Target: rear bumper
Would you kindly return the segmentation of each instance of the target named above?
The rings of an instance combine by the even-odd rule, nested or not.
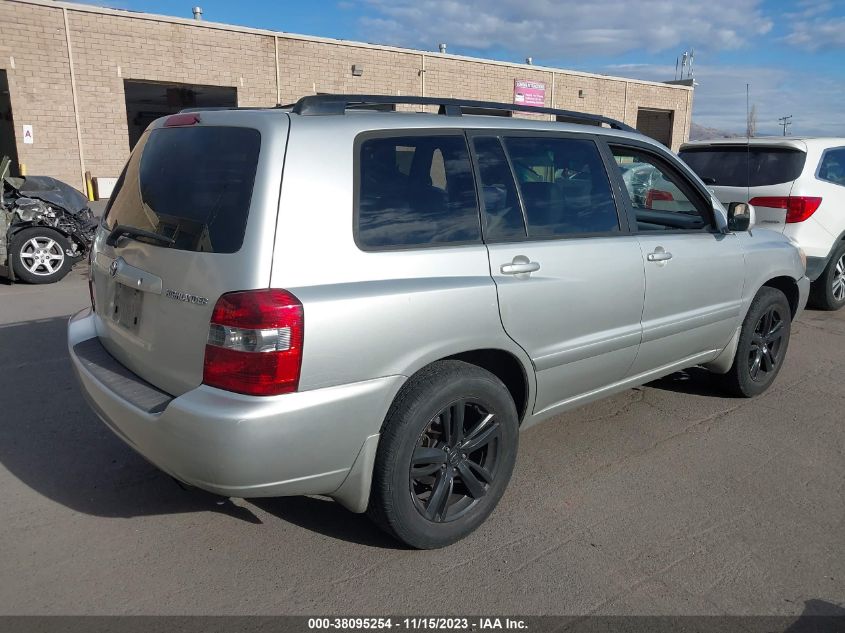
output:
[[[810,281],[815,281],[820,277],[828,262],[828,257],[816,257],[808,256],[807,258],[806,275]]]
[[[360,510],[368,497],[374,447],[387,409],[405,378],[396,376],[273,397],[255,397],[237,394],[202,385],[157,407],[144,407],[144,382],[121,366],[112,367],[111,375],[120,374],[116,379],[108,379],[110,368],[92,367],[90,353],[81,356],[73,349],[82,343],[90,350],[96,335],[92,311],[85,310],[71,317],[68,330],[69,355],[85,396],[98,416],[124,441],[159,468],[186,483],[224,496],[251,497],[320,494],[334,496],[350,508]]]
[[[811,279],[806,275],[797,280],[797,284],[799,292],[799,299],[795,317],[797,319],[806,307],[809,296],[811,284]]]

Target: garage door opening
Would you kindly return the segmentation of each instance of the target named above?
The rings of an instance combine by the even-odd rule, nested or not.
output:
[[[7,155],[10,159],[10,175],[17,176],[19,167],[16,142],[14,122],[12,114],[10,94],[6,70],[0,70],[0,159]]]
[[[165,83],[124,80],[124,85],[130,149],[134,148],[143,132],[151,122],[162,116],[176,113],[185,108],[198,107],[237,107],[237,89],[233,87],[187,84]]]
[[[643,108],[639,108],[637,118],[636,129],[646,135],[658,141],[671,149],[672,137],[673,119],[674,111],[670,110],[664,110]]]

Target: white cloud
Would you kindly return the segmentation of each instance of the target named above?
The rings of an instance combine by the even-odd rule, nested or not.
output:
[[[716,67],[700,64],[696,71],[697,86],[693,98],[693,119],[696,123],[730,132],[744,133],[746,116],[746,83],[750,83],[750,104],[757,104],[758,134],[763,135],[782,133],[776,119],[786,115],[793,115],[792,135],[805,135],[845,136],[845,113],[840,106],[845,100],[845,85],[841,80],[817,73],[788,71],[784,69],[758,66],[736,67]],[[625,64],[605,67],[604,72],[659,81],[674,72],[674,67],[642,64]]]
[[[361,19],[367,36],[401,45],[435,48],[439,42],[446,42],[456,48],[481,50],[500,48],[526,55],[552,59],[568,56],[612,55],[643,49],[654,52],[690,46],[701,48],[732,49],[742,47],[751,35],[766,34],[772,27],[772,22],[760,8],[761,0],[688,0],[684,3],[647,0],[490,0],[365,0],[373,16]]]
[[[845,47],[845,15],[831,15],[836,9],[845,6],[844,0],[801,0],[797,6],[797,10],[783,15],[789,26],[789,33],[782,39],[789,45],[812,52],[836,49]]]
[[[821,17],[810,20],[800,21],[793,23],[791,32],[783,39],[789,44],[812,52],[829,49],[845,47],[845,16],[841,17]]]

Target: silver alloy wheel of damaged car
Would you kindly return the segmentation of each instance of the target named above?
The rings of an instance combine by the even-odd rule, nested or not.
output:
[[[24,229],[13,236],[10,247],[10,259],[13,264],[16,277],[29,283],[40,284],[54,283],[63,278],[70,270],[74,261],[68,254],[70,243],[67,237],[54,229],[47,227],[35,226]]]
[[[23,246],[19,256],[25,268],[34,275],[41,276],[48,276],[54,274],[61,268],[65,258],[64,250],[57,241],[48,236],[36,236],[29,239]]]

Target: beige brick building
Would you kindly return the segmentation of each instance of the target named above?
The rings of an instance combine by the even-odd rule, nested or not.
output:
[[[688,137],[692,104],[692,88],[536,66],[313,37],[46,0],[0,0],[0,152],[9,154],[31,174],[51,175],[81,187],[86,170],[96,177],[117,177],[133,142],[152,118],[193,105],[267,106],[291,102],[306,94],[342,92],[435,96],[513,102],[515,80],[532,80],[545,84],[544,106],[603,114],[633,125],[675,149]],[[24,142],[24,126],[31,126],[32,143]]]

